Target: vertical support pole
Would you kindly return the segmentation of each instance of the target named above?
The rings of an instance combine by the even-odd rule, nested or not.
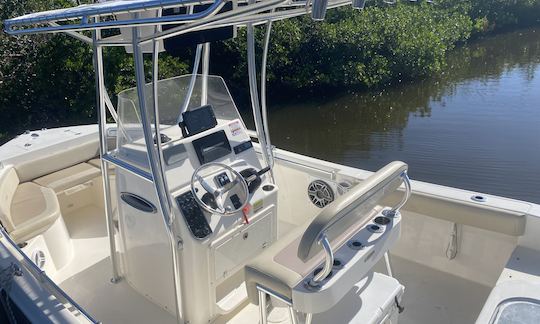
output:
[[[267,324],[267,308],[266,297],[266,293],[260,290],[258,290],[259,307],[260,319],[261,323],[259,324]]]
[[[183,323],[184,309],[181,310],[182,300],[182,293],[178,276],[180,272],[177,241],[181,243],[181,238],[176,238],[173,231],[174,215],[172,212],[165,180],[165,176],[162,171],[160,155],[157,153],[160,148],[159,127],[156,128],[158,150],[154,148],[153,135],[145,99],[145,80],[143,55],[141,46],[138,42],[139,36],[138,27],[132,28],[132,41],[135,69],[140,114],[147,152],[148,161],[152,175],[154,186],[165,225],[169,238],[173,268],[173,280],[175,300],[176,316],[177,323]],[[159,116],[153,116],[158,126],[159,126]]]
[[[209,73],[210,55],[210,43],[206,42],[203,46],[203,51],[202,72],[202,76],[201,99],[201,106],[207,104],[208,100],[208,77]]]
[[[388,276],[393,277],[393,273],[391,263],[390,257],[388,252],[385,252],[384,255],[385,263],[387,271]]]
[[[297,324],[297,319],[295,311],[292,307],[293,306],[288,306],[289,315],[291,323],[292,324]]]
[[[262,122],[261,111],[259,99],[257,82],[256,71],[255,52],[254,29],[253,23],[247,23],[247,50],[248,72],[250,92],[251,101],[255,124],[257,134],[262,151],[263,158],[266,165],[267,166],[271,167],[268,155],[266,139]],[[254,0],[250,0],[249,4],[254,3]]]
[[[101,46],[96,43],[101,37],[101,30],[94,30],[92,35],[93,39],[93,55],[96,83],[96,94],[98,113],[98,122],[100,145],[99,144],[100,152],[101,170],[103,183],[104,195],[105,212],[107,223],[107,229],[109,241],[110,255],[112,266],[112,275],[111,282],[116,284],[120,279],[116,248],[115,233],[111,200],[111,193],[108,162],[102,157],[108,153],[106,130],[106,112],[105,91],[103,63],[103,50]]]
[[[266,94],[266,87],[267,79],[266,81],[267,59],[269,46],[269,42],[272,28],[272,22],[270,19],[266,24],[266,31],[262,58],[261,69],[261,96],[262,118],[265,136],[266,144],[265,148],[268,153],[268,158],[270,169],[270,176],[273,184],[275,181],[273,170],[274,160],[272,147],[270,137],[270,133],[268,121],[267,101]],[[273,8],[271,12],[276,11]]]
[[[198,44],[196,50],[196,52],[194,60],[192,74],[189,85],[187,93],[182,106],[178,117],[177,122],[178,123],[182,121],[182,114],[187,111],[195,85],[201,59],[202,48],[203,44]]]
[[[314,314],[308,313],[307,312],[305,320],[305,324],[310,324],[312,323],[313,315]]]

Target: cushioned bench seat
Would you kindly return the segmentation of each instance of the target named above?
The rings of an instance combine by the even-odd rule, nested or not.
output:
[[[275,257],[296,241],[304,232],[308,224],[296,228],[273,244],[258,256],[249,262],[245,269],[245,276],[250,298],[252,303],[258,305],[258,296],[255,287],[258,284],[267,287],[292,300],[292,287],[295,287],[303,278],[302,274],[291,269],[276,261]],[[292,251],[290,258],[296,258],[295,251]],[[295,244],[296,248],[299,245]]]
[[[11,205],[11,220],[14,228],[8,230],[14,241],[19,242],[27,240],[42,233],[60,217],[60,211],[59,204],[54,191],[49,188],[43,187],[31,182],[26,182],[18,186],[13,197]]]
[[[57,193],[73,187],[91,180],[101,175],[101,170],[87,163],[81,163],[61,170],[33,180],[36,184],[53,189]]]
[[[87,162],[89,164],[99,169],[101,169],[101,160],[98,156],[98,158],[92,159]],[[110,171],[114,170],[115,166],[110,163],[108,165],[109,172],[112,172]]]
[[[11,167],[6,167],[0,174],[0,220],[14,241],[18,243],[23,242],[46,231],[60,216],[60,207],[54,190],[39,185],[31,182],[19,184],[19,179],[15,170]]]

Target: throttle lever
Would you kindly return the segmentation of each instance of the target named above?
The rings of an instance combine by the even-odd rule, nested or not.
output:
[[[257,172],[257,175],[260,176],[261,176],[271,170],[272,169],[268,166],[264,168]]]
[[[248,185],[248,189],[250,194],[252,193],[261,185],[262,181],[261,176],[272,169],[270,167],[266,167],[258,171],[253,168],[250,168],[240,171],[240,173],[244,178]]]

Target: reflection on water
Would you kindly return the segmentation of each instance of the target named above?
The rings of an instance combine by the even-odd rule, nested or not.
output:
[[[331,161],[370,170],[376,170],[392,160],[401,160],[410,164],[410,176],[415,179],[540,203],[540,30],[531,29],[492,37],[455,51],[450,57],[449,68],[439,77],[377,92],[340,95],[323,99],[312,99],[308,102],[275,105],[270,114],[270,125],[273,144],[285,149]]]

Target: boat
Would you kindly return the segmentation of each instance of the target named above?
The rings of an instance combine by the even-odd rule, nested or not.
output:
[[[5,323],[380,323],[540,323],[540,206],[533,203],[408,179],[408,164],[395,160],[374,173],[280,149],[271,144],[266,101],[266,67],[272,22],[308,14],[315,20],[324,20],[327,10],[348,5],[361,11],[365,0],[113,0],[24,15],[4,21],[6,34],[65,33],[92,47],[96,79],[97,124],[26,131],[0,147],[0,320]],[[248,77],[255,130],[248,129],[223,78],[209,74],[211,43],[236,37],[246,28]],[[106,47],[123,47],[134,59],[137,86],[118,93],[115,105],[104,84]],[[192,74],[159,80],[159,58],[161,52],[177,53],[192,45],[196,48]],[[254,33],[257,27],[266,32],[258,67]]]

